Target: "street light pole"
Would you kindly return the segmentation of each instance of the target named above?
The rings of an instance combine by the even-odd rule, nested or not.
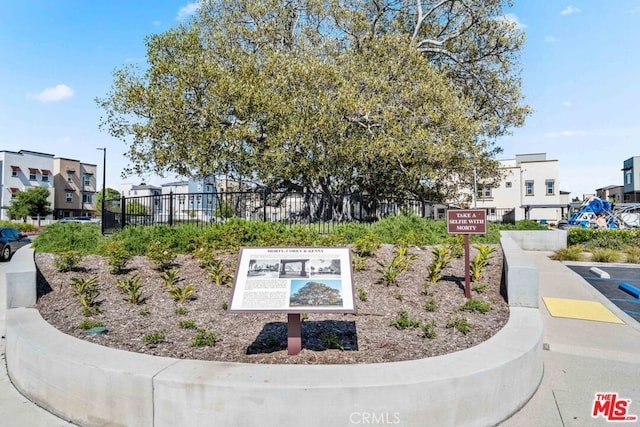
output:
[[[104,236],[105,226],[105,208],[106,186],[106,146],[101,148],[96,148],[103,151],[103,174],[102,187],[103,193],[101,201],[101,232]]]

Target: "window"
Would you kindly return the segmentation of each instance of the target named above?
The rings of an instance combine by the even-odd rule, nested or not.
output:
[[[496,208],[489,208],[488,210],[489,215],[495,216],[496,214]]]
[[[48,182],[49,180],[49,171],[47,170],[42,170],[42,176],[41,181],[44,182]]]
[[[18,196],[15,195],[19,192],[19,189],[17,188],[12,187],[10,188],[11,194],[11,198],[14,199]]]
[[[554,195],[555,193],[555,181],[553,180],[547,180],[545,181],[546,195]]]
[[[509,182],[505,182],[505,187],[508,188],[512,188],[512,182],[508,181]]]
[[[73,180],[73,172],[71,171],[67,171],[67,182],[72,182]]]
[[[83,180],[83,184],[85,187],[90,186],[91,186],[91,175],[85,174]]]
[[[631,183],[632,174],[630,170],[626,170],[628,171],[625,171],[625,183],[626,185],[630,185]]]
[[[73,200],[73,193],[71,192],[66,192],[66,201],[67,203],[71,203]]]
[[[11,166],[12,172],[11,176],[13,177],[17,177],[18,175],[19,170],[20,172],[20,167],[18,166]]]
[[[526,181],[525,182],[525,194],[528,196],[533,196],[534,194],[534,181],[530,180]]]
[[[39,169],[29,168],[29,179],[30,181],[34,181],[37,180],[37,176],[36,175]]]
[[[83,194],[83,203],[87,203],[91,204],[92,202],[92,195],[90,194]]]
[[[486,185],[481,185],[478,189],[478,193],[477,194],[479,199],[491,198],[492,196],[492,190],[490,186]]]

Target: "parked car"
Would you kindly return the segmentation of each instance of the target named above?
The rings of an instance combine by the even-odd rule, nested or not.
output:
[[[89,223],[91,223],[92,222],[90,217],[86,216],[73,216],[71,217],[65,217],[60,219],[59,222],[63,222],[61,223],[68,222]]]
[[[21,247],[31,243],[31,239],[16,229],[7,227],[2,227],[0,230],[0,243],[1,247],[0,252],[0,259],[7,262],[15,252]]]

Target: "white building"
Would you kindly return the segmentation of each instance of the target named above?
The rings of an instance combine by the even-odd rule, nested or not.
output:
[[[559,160],[548,160],[545,153],[518,154],[514,159],[500,160],[503,177],[500,183],[496,186],[477,184],[478,195],[474,203],[474,207],[487,209],[488,220],[502,221],[504,215],[513,215],[515,220],[529,219],[551,223],[555,223],[568,213],[569,199],[569,192],[559,191]]]
[[[49,195],[48,199],[52,210],[54,209],[55,194],[54,187],[54,177],[52,172],[54,169],[54,155],[24,150],[17,152],[2,150],[0,154],[0,219],[5,220],[9,219],[8,208],[18,192],[27,190],[31,188],[42,187],[49,189]],[[52,219],[51,215],[44,219]]]

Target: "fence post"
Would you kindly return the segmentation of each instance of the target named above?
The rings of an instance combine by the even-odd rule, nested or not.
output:
[[[124,229],[124,228],[127,224],[126,211],[126,197],[122,194],[121,201],[121,224],[122,224],[121,228]]]
[[[264,187],[263,192],[263,221],[266,222],[267,220],[267,194],[268,188],[266,187]]]
[[[174,195],[172,190],[170,190],[169,199],[169,206],[168,221],[168,225],[171,226],[173,225],[173,220],[174,200]]]

